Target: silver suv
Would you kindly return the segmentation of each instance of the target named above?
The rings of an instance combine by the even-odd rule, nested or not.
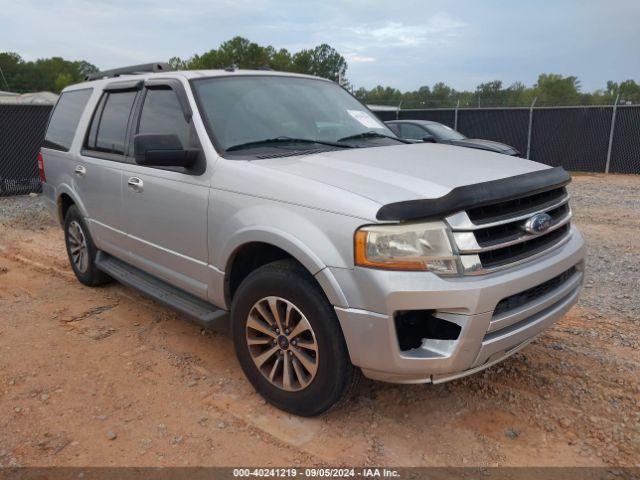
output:
[[[44,193],[51,211],[63,226],[70,263],[80,283],[93,287],[112,279],[136,288],[205,327],[229,328],[241,367],[257,391],[278,408],[300,415],[317,415],[341,400],[363,374],[374,380],[403,383],[445,382],[482,370],[518,351],[567,312],[578,298],[583,278],[584,242],[571,220],[566,186],[571,179],[563,169],[484,151],[437,144],[407,144],[399,139],[360,102],[335,83],[315,77],[265,71],[168,71],[160,63],[101,73],[64,90],[52,114],[39,160]]]

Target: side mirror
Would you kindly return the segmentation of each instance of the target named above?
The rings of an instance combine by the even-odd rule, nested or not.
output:
[[[430,143],[436,143],[436,141],[434,137],[430,134],[425,134],[422,139],[423,142]]]
[[[178,136],[174,134],[137,134],[134,138],[134,154],[136,163],[140,165],[164,167],[190,167],[194,162],[199,154],[198,150],[189,149],[185,150]]]

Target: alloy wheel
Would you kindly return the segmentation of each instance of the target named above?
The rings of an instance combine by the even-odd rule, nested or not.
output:
[[[87,271],[89,260],[87,244],[86,238],[81,226],[76,220],[70,222],[68,229],[69,251],[73,262],[77,269],[82,273]]]
[[[269,296],[257,301],[249,312],[246,324],[246,340],[253,362],[267,380],[275,386],[286,391],[297,391],[305,389],[314,379],[318,370],[319,353],[315,334],[307,318],[294,304],[283,298],[275,296]]]

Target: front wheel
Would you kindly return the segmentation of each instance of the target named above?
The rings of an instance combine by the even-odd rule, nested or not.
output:
[[[232,333],[236,352],[244,372],[256,390],[268,401],[282,410],[304,416],[314,416],[326,411],[347,395],[355,386],[360,375],[350,362],[346,345],[334,310],[313,278],[298,264],[292,261],[280,261],[263,266],[252,273],[243,281],[234,297],[232,308]]]

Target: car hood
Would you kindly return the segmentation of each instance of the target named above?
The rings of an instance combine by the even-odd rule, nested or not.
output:
[[[297,176],[299,183],[310,181],[327,185],[367,198],[381,205],[400,201],[441,197],[456,187],[495,180],[549,168],[542,164],[485,151],[453,147],[449,145],[423,143],[392,146],[348,149],[307,155],[256,160],[250,162],[255,166],[277,172],[280,181],[283,177]],[[278,196],[286,196],[286,192],[280,192]]]
[[[463,139],[461,140],[455,140],[447,141],[447,144],[464,147],[480,149],[506,154],[514,154],[519,153],[516,149],[508,145],[498,142],[481,139]]]

